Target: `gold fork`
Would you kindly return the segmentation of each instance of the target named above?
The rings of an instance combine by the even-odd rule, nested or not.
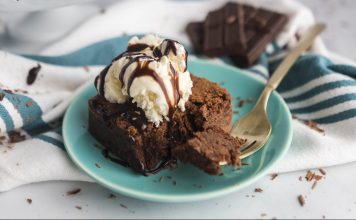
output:
[[[314,24],[302,38],[298,44],[284,59],[275,71],[267,83],[256,104],[252,110],[238,121],[235,124],[230,133],[232,136],[247,139],[247,141],[241,148],[241,154],[240,159],[246,158],[261,149],[271,135],[272,127],[269,121],[266,110],[269,98],[273,90],[276,89],[291,67],[302,53],[311,46],[316,36],[318,36],[325,28],[325,24]]]

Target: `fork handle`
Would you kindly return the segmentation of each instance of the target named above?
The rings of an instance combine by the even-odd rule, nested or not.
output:
[[[285,77],[289,70],[303,52],[309,48],[312,44],[317,36],[325,29],[325,25],[320,23],[312,26],[301,39],[297,45],[284,59],[272,75],[267,84],[258,101],[262,101],[265,109],[267,106],[268,99],[272,91],[277,88],[281,81]]]

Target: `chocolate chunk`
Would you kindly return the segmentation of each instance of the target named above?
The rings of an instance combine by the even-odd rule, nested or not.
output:
[[[238,4],[229,3],[220,10],[213,11],[208,14],[204,23],[204,46],[203,48],[205,53],[212,56],[216,56],[228,54],[234,54],[236,50],[244,50],[246,46],[246,42],[243,23],[243,10],[242,5]]]
[[[189,23],[186,30],[196,52],[205,54],[212,57],[229,55],[236,65],[242,67],[250,66],[255,62],[266,47],[281,31],[287,22],[287,16],[279,13],[236,3],[228,3],[220,9],[210,12],[207,16],[205,22],[197,22]]]
[[[28,85],[32,85],[35,81],[40,70],[41,70],[41,66],[39,63],[37,66],[30,69],[28,73],[27,79],[27,83]]]

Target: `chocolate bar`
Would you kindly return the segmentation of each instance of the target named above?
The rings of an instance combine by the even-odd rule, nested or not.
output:
[[[252,65],[258,58],[265,48],[281,31],[287,22],[288,19],[286,15],[262,9],[235,3],[227,3],[225,6],[218,10],[210,12],[207,16],[205,22],[197,22],[189,23],[186,30],[197,53],[202,53],[211,57],[222,56],[229,55],[238,66],[244,67]]]

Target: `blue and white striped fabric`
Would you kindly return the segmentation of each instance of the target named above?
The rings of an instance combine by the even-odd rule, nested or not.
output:
[[[0,93],[6,94],[0,103],[0,130],[5,139],[0,146],[0,191],[5,191],[27,183],[50,180],[74,180],[91,181],[89,177],[77,170],[70,161],[64,149],[61,134],[61,119],[70,101],[86,83],[91,83],[94,77],[114,56],[123,51],[129,38],[124,33],[156,33],[188,43],[187,38],[182,31],[187,22],[193,20],[202,20],[207,12],[223,3],[218,1],[170,1],[140,2],[139,8],[136,1],[125,1],[108,9],[105,14],[94,16],[72,33],[49,47],[39,55],[16,55],[0,50]],[[356,136],[356,68],[354,64],[326,50],[319,38],[309,53],[300,58],[283,81],[278,90],[287,103],[291,111],[298,119],[293,121],[294,135],[291,150],[283,161],[275,168],[274,172],[282,172],[333,165],[356,161],[356,146],[354,140]],[[265,82],[283,57],[287,50],[296,43],[295,33],[302,35],[304,30],[314,22],[311,12],[297,2],[280,0],[271,1],[247,1],[251,4],[258,5],[290,14],[290,23],[274,43],[268,46],[256,65],[248,69],[252,76]],[[26,78],[29,70],[39,63],[42,67],[36,81],[31,85],[27,85]],[[26,140],[13,144],[7,144],[8,132],[18,131],[26,136]],[[309,128],[302,121],[316,121],[325,131],[325,135]],[[154,16],[148,16],[152,11],[156,11]],[[117,21],[123,21],[118,27]],[[134,11],[126,10],[135,7]],[[131,20],[127,21],[128,16]]]

